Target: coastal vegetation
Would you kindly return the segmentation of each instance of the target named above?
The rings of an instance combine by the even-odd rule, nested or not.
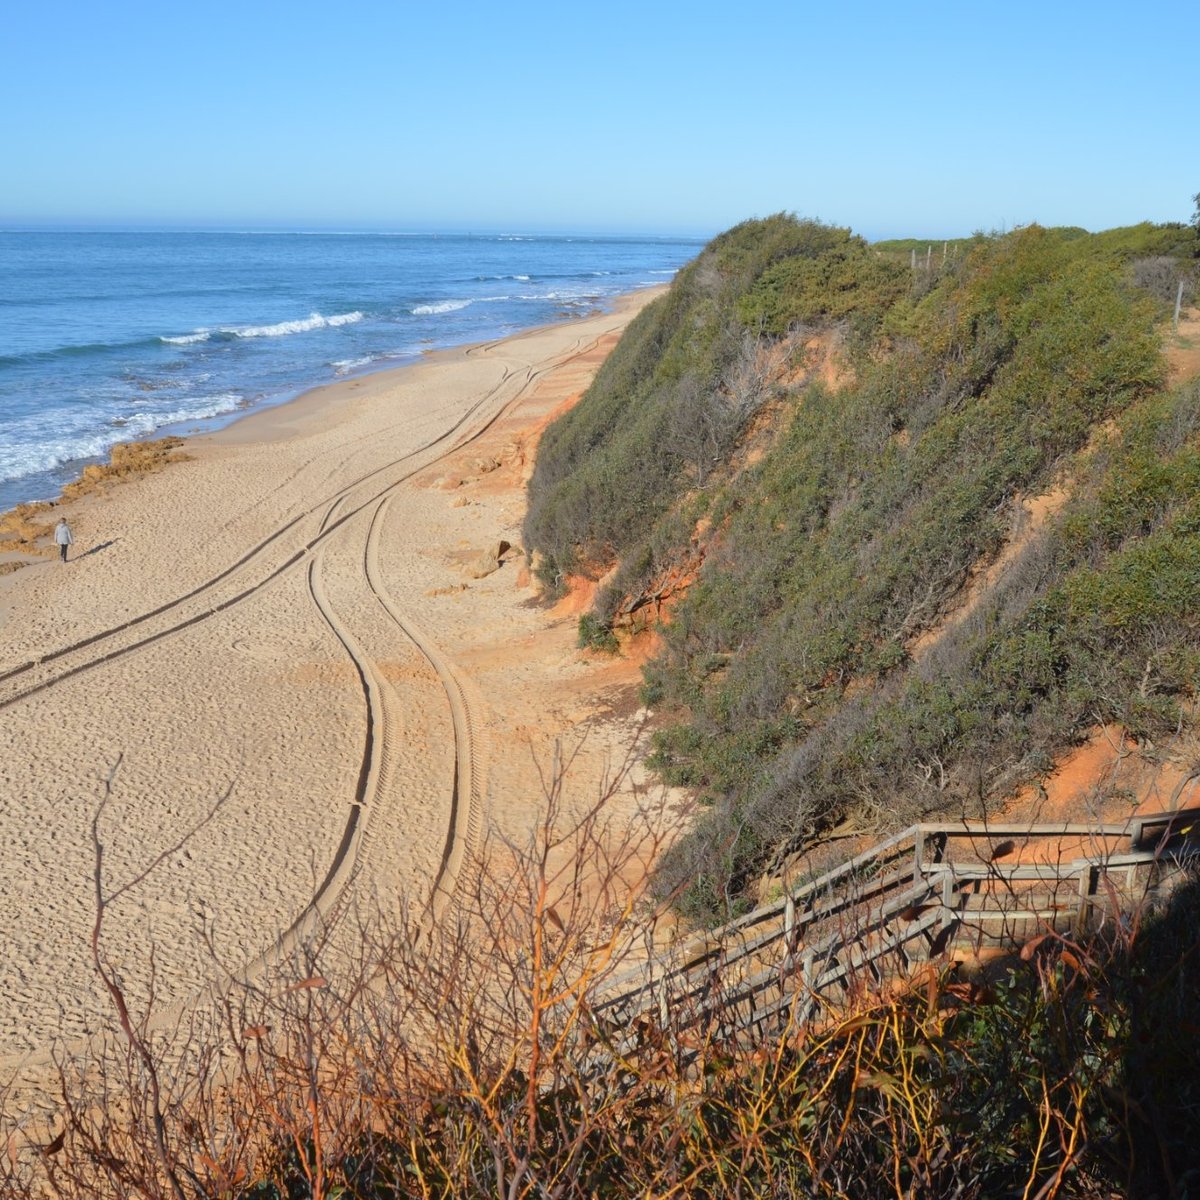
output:
[[[1191,722],[1200,652],[1200,625],[1193,601],[1200,585],[1198,384],[1167,389],[1160,328],[1181,283],[1194,288],[1197,235],[1191,227],[1143,225],[1100,233],[1034,227],[961,241],[914,257],[908,244],[873,248],[847,231],[779,215],[737,227],[710,244],[618,347],[579,406],[547,431],[532,481],[526,535],[552,588],[578,574],[605,577],[584,631],[589,645],[620,634],[666,579],[691,574],[660,627],[661,649],[645,668],[644,700],[665,718],[652,761],[665,780],[692,788],[706,807],[692,830],[660,862],[658,887],[695,920],[721,919],[754,899],[753,883],[846,818],[882,831],[937,813],[981,815],[1001,804],[1095,726],[1117,721],[1138,738],[1151,739]],[[1054,515],[1033,527],[1029,503],[1049,496]],[[988,588],[979,585],[1003,553],[1006,568]],[[816,369],[835,346],[836,373]]]
[[[431,928],[417,911],[389,917],[367,908],[349,915],[350,941],[319,929],[267,975],[232,983],[218,1003],[172,1023],[129,1008],[97,927],[96,963],[111,986],[115,1015],[84,1052],[58,1051],[58,1108],[49,1125],[21,1112],[19,1090],[4,1095],[0,1196],[159,1200],[348,1200],[738,1196],[913,1197],[1188,1195],[1200,1176],[1194,1136],[1200,1068],[1196,1038],[1162,1036],[1200,1022],[1200,968],[1192,947],[1200,911],[1200,878],[1183,883],[1164,907],[1144,910],[1092,937],[1037,936],[984,977],[964,975],[945,962],[882,986],[866,973],[851,979],[846,1000],[752,1042],[723,1037],[720,1006],[701,1020],[684,1005],[639,1019],[619,1048],[593,1015],[591,1001],[645,933],[626,878],[646,844],[639,829],[615,843],[604,801],[571,827],[559,827],[561,794],[551,791],[543,824],[526,847],[492,845],[451,920]]]

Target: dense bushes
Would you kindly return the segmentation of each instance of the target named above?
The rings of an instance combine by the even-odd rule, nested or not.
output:
[[[1138,732],[1178,722],[1178,696],[1190,693],[1200,634],[1184,599],[1200,581],[1200,559],[1191,530],[1194,449],[1185,442],[1197,401],[1193,391],[1138,407],[1162,380],[1150,306],[1127,292],[1119,270],[1072,257],[1037,230],[997,247],[985,243],[903,320],[917,340],[847,394],[806,393],[789,436],[753,481],[741,480],[722,546],[666,633],[667,653],[647,670],[651,699],[686,703],[689,720],[660,734],[657,762],[670,778],[709,790],[717,806],[663,866],[664,888],[692,881],[689,908],[700,914],[728,889],[731,844],[738,878],[851,808],[893,824],[939,810],[972,811],[1047,765],[1056,751],[1097,720],[1121,719]],[[1070,510],[1073,544],[1050,536],[1036,539],[971,621],[949,633],[921,664],[909,659],[914,637],[940,622],[980,561],[989,561],[1007,534],[1013,497],[1042,491],[1103,423],[1132,408],[1135,430],[1097,455],[1089,511]],[[1080,544],[1080,530],[1117,523],[1121,542]],[[1142,493],[1155,515],[1129,508]],[[728,656],[720,672],[711,671],[713,654]]]
[[[863,244],[846,231],[780,216],[742,224],[714,240],[677,278],[669,294],[642,312],[605,362],[582,403],[548,429],[539,446],[525,529],[526,543],[539,551],[542,579],[555,587],[566,574],[604,568],[636,545],[687,489],[705,485],[710,472],[727,457],[740,430],[768,396],[768,382],[753,368],[758,326],[768,322],[767,312],[748,299],[777,263],[837,261],[839,255],[865,256]],[[773,310],[771,319],[778,323],[786,318]]]
[[[1136,286],[1138,262],[1189,250],[1190,229],[1144,225],[1098,235],[1033,227],[1002,237],[977,236],[911,267],[896,247],[880,252],[844,231],[778,217],[738,227],[707,250],[618,352],[574,413],[547,434],[547,471],[532,482],[529,539],[553,572],[621,560],[590,621],[592,641],[631,595],[694,553],[698,516],[707,531],[703,569],[664,631],[664,652],[646,668],[646,700],[672,718],[658,736],[653,762],[668,780],[694,787],[711,807],[661,866],[661,884],[697,916],[724,913],[743,882],[850,809],[896,825],[937,810],[970,811],[1014,788],[1096,720],[1119,719],[1143,733],[1176,722],[1193,686],[1200,632],[1186,605],[1200,580],[1195,519],[1194,390],[1165,398],[1158,332],[1163,296]],[[853,382],[839,389],[776,382],[781,427],[768,453],[750,467],[731,467],[738,421],[713,438],[707,476],[672,453],[668,414],[721,378],[737,336],[768,346],[797,327],[808,331],[838,323]],[[941,623],[1012,534],[1022,499],[1048,490],[1067,473],[1079,492],[1060,525],[1035,537],[974,612],[914,661],[913,648]],[[625,422],[643,442],[622,441],[613,426]]]

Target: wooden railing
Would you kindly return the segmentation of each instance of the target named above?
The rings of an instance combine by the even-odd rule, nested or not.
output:
[[[1078,931],[1120,919],[1177,873],[1182,863],[1200,853],[1200,810],[1138,816],[1123,824],[919,823],[723,927],[692,938],[609,981],[591,1005],[592,1023],[601,1040],[618,1049],[635,1035],[639,1020],[678,1025],[680,1017],[705,1026],[708,1038],[764,1029],[774,1021],[810,1019],[819,1004],[845,993],[849,981],[866,973],[878,980],[953,947],[1015,944],[1048,929]]]

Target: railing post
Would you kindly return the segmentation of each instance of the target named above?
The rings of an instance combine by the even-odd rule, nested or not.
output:
[[[1091,916],[1099,881],[1099,867],[1094,864],[1088,864],[1080,874],[1080,906],[1077,929],[1081,932],[1087,929],[1091,922]]]
[[[1135,852],[1140,848],[1144,835],[1144,822],[1136,817],[1131,823],[1129,829],[1129,844],[1128,848],[1130,852]]]
[[[801,982],[805,995],[805,1004],[811,1007],[814,998],[815,982],[813,975],[815,952],[810,949],[805,954],[802,961]]]
[[[796,912],[794,898],[789,894],[785,901],[783,934],[784,942],[784,951],[780,965],[781,987],[783,982],[783,976],[794,967]]]
[[[953,911],[951,907],[951,899],[956,883],[952,870],[946,870],[943,874],[941,892],[941,904],[942,908],[940,928],[944,931],[953,921]]]

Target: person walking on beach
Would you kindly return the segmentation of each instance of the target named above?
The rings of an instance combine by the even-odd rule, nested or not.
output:
[[[54,540],[60,549],[61,561],[66,563],[68,547],[74,543],[74,538],[66,518],[64,517],[59,520],[54,532]]]

